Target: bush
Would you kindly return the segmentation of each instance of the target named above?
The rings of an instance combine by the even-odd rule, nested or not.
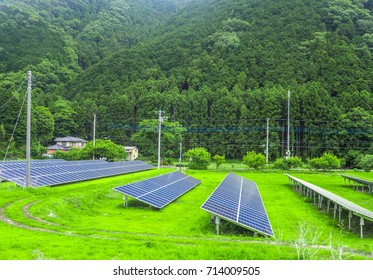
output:
[[[218,169],[220,165],[224,163],[225,161],[225,156],[216,155],[212,158],[215,160],[216,165],[216,169]]]
[[[66,160],[68,156],[67,157],[67,152],[62,152],[64,151],[57,150],[57,151],[53,153],[53,158],[56,159],[64,159]]]
[[[250,169],[250,167],[258,170],[260,168],[266,164],[266,158],[263,154],[259,153],[258,154],[253,151],[249,152],[247,152],[245,156],[243,158],[243,163],[249,167]]]
[[[283,170],[289,170],[290,168],[290,167],[286,159],[287,158],[279,158],[273,163],[273,167],[276,169]]]
[[[299,157],[295,156],[294,157],[286,158],[278,158],[274,163],[274,168],[277,169],[284,170],[288,170],[291,168],[301,167],[302,165],[302,161]]]
[[[110,140],[107,140],[97,139],[95,143],[95,146],[93,146],[93,142],[88,142],[83,149],[80,150],[81,159],[92,159],[94,154],[96,159],[103,158],[107,158],[107,161],[112,161],[116,159],[125,159],[126,155],[125,151],[123,147],[114,143]]]
[[[369,172],[371,170],[373,170],[373,155],[364,155],[366,156],[362,156],[359,163],[359,167],[363,169],[364,171]]]
[[[287,160],[290,166],[290,168],[293,168],[302,167],[303,164],[301,158],[300,158],[296,156],[292,157],[291,157],[288,159]]]
[[[360,161],[363,156],[361,152],[356,150],[349,150],[347,154],[344,156],[345,162],[345,166],[349,168],[355,168],[359,166]]]
[[[162,160],[163,165],[172,165],[173,163],[171,158],[166,157],[165,156]]]
[[[334,168],[340,168],[341,164],[341,160],[331,153],[326,153],[328,152],[324,153],[322,157],[316,158],[309,160],[309,164],[311,168],[317,169],[321,169],[325,171]]]
[[[191,159],[189,164],[189,168],[194,169],[207,169],[211,159],[211,154],[204,148],[199,147],[197,148],[191,149],[186,152],[185,155]]]

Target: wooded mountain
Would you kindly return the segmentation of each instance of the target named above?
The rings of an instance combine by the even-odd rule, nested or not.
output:
[[[286,147],[287,91],[291,90],[291,148],[294,154],[304,157],[315,157],[327,150],[344,157],[350,165],[358,153],[373,153],[373,59],[373,0],[214,0],[168,1],[157,0],[129,1],[121,0],[63,1],[28,1],[0,1],[0,86],[3,92],[13,92],[21,79],[19,70],[32,69],[35,75],[35,105],[47,107],[53,115],[55,136],[70,134],[90,138],[92,134],[92,114],[98,115],[98,136],[107,137],[118,143],[129,143],[141,119],[156,118],[156,110],[163,109],[171,121],[178,121],[188,130],[184,135],[184,144],[187,148],[204,146],[213,154],[224,154],[228,157],[241,157],[248,150],[264,151],[267,118],[270,123],[270,159],[283,155]],[[7,134],[16,116],[15,111],[4,124]]]

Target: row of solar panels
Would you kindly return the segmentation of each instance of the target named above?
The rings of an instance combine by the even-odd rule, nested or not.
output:
[[[255,231],[268,235],[274,236],[262,201],[257,187],[255,183],[229,172],[227,176],[202,206],[202,208],[214,215]],[[47,186],[51,186],[86,180],[99,178],[147,170],[155,167],[142,161],[112,162],[97,160],[71,161],[59,160],[31,160],[31,167],[30,182],[32,187]],[[115,188],[117,191],[153,206],[157,208],[162,208],[199,184],[201,181],[194,178],[178,172],[174,172],[169,174],[159,176],[142,181]],[[0,179],[11,181],[22,186],[26,185],[26,161],[10,161],[0,163]]]
[[[135,172],[152,169],[154,166],[142,161],[109,162],[101,160],[66,161],[66,160],[31,160],[30,181],[31,187],[51,186],[69,183],[86,180],[94,179]],[[26,186],[26,161],[10,161],[0,163],[0,177],[1,179],[10,181],[22,186]]]
[[[231,173],[230,172],[206,201],[201,208],[220,218],[224,219],[249,229],[269,236],[273,236],[273,232],[256,183]],[[114,188],[118,192],[144,202],[157,208],[161,209],[193,188],[201,182],[201,181],[192,177],[178,172],[174,172],[169,174],[159,176],[138,182]]]

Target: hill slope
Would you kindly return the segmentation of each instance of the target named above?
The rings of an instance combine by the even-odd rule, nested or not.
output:
[[[48,106],[55,118],[70,112],[67,118],[75,124],[63,128],[55,126],[55,130],[90,138],[92,134],[92,114],[98,115],[98,136],[110,138],[119,143],[129,143],[140,120],[156,117],[154,111],[161,108],[174,121],[178,121],[189,130],[184,136],[185,147],[206,146],[212,154],[225,154],[229,157],[240,157],[248,150],[263,151],[266,134],[266,121],[270,117],[270,159],[284,155],[286,141],[287,91],[291,89],[292,153],[304,157],[314,157],[328,150],[343,156],[350,150],[361,152],[373,152],[373,93],[373,62],[372,58],[373,46],[373,0],[300,0],[284,1],[256,0],[126,1],[128,6],[119,5],[119,0],[107,1],[91,1],[86,13],[79,14],[80,9],[73,9],[69,23],[55,29],[66,34],[65,48],[52,57],[75,62],[64,62],[67,70],[63,71],[52,59],[44,60],[34,69],[39,78],[36,82],[36,99],[39,105]],[[46,44],[40,48],[41,54],[59,48]],[[54,20],[48,22],[58,22],[59,15],[45,13]],[[127,32],[117,33],[129,21]],[[53,80],[55,71],[61,78]],[[62,39],[57,36],[51,43]],[[44,35],[52,38],[54,33]],[[53,1],[39,1],[45,4]],[[172,15],[168,20],[164,15]]]
[[[168,0],[164,1],[154,0],[114,0],[68,1],[44,0],[31,1],[20,0],[0,0],[0,18],[1,50],[0,54],[1,64],[0,72],[13,71],[22,69],[30,64],[35,65],[45,58],[56,60],[62,65],[74,66],[78,63],[83,69],[99,61],[109,54],[125,47],[131,47],[145,37],[161,23],[169,15],[176,12],[179,6],[187,1]],[[69,55],[75,55],[74,61],[68,61]]]
[[[162,107],[173,120],[177,120],[190,129],[185,139],[187,147],[199,145],[207,147],[213,153],[222,153],[234,157],[240,157],[247,149],[261,151],[265,140],[266,118],[272,118],[271,129],[272,158],[284,153],[287,110],[287,89],[295,92],[292,99],[293,129],[298,131],[292,135],[293,153],[303,156],[314,156],[329,150],[344,155],[349,148],[367,152],[371,143],[373,99],[372,95],[373,83],[370,75],[373,71],[372,48],[372,1],[268,1],[217,0],[192,2],[171,19],[148,41],[134,48],[122,50],[99,63],[70,84],[65,92],[67,98],[76,100],[82,108],[91,108],[101,116],[101,128],[103,133],[120,142],[128,142],[132,132],[126,128],[131,124],[136,124],[142,119],[155,117],[154,111]],[[363,121],[355,125],[348,114]],[[354,131],[353,135],[348,135],[342,131]],[[96,108],[84,104],[97,104]]]

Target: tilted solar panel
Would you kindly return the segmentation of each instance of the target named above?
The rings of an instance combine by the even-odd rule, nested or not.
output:
[[[164,207],[185,193],[193,188],[201,182],[198,180],[185,174],[178,172],[171,173],[155,177],[143,181],[127,184],[113,189],[125,195],[127,195],[160,209]]]
[[[50,186],[63,184],[86,180],[112,176],[146,170],[154,168],[154,166],[141,161],[109,162],[101,160],[85,160],[75,161],[53,160],[31,160],[30,182],[32,187],[46,186]],[[16,162],[7,162],[3,164],[0,164],[0,178],[10,181],[22,186],[25,186],[26,176],[26,161],[18,161]]]
[[[203,209],[221,218],[265,235],[274,236],[273,232],[256,183],[239,176],[232,173],[229,173],[201,207]]]

